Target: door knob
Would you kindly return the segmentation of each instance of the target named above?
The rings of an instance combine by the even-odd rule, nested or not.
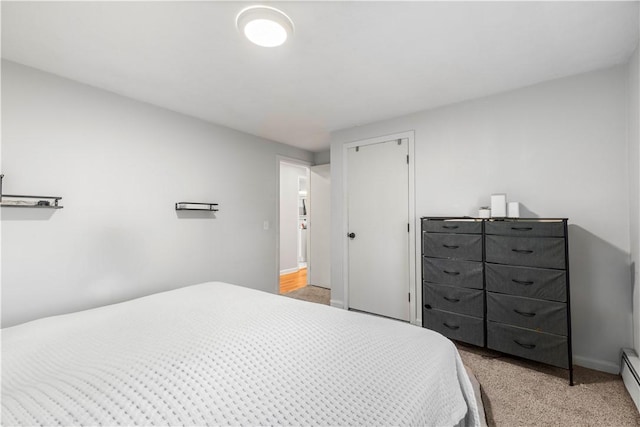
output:
[[[352,233],[348,233],[348,237],[351,239],[354,239],[356,235],[354,234],[356,233],[350,232]]]

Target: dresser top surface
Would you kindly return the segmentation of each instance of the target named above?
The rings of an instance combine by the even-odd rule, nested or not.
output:
[[[557,222],[568,221],[568,218],[477,218],[465,216],[463,217],[444,217],[424,216],[420,219],[430,220],[449,221],[460,221],[479,222],[483,221],[498,222]]]

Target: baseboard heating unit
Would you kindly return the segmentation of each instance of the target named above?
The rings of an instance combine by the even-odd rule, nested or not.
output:
[[[623,349],[621,373],[623,381],[637,408],[640,412],[640,359],[633,349]]]

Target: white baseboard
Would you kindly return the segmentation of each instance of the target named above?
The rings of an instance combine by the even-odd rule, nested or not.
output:
[[[620,374],[620,366],[617,364],[611,362],[593,359],[573,355],[573,363],[580,366],[596,370],[613,374]]]
[[[624,349],[623,351],[621,375],[626,388],[640,413],[640,359],[634,350],[630,349]]]
[[[332,307],[343,308],[344,308],[344,304],[343,301],[339,300],[330,299],[330,304]]]
[[[297,268],[292,268],[288,269],[280,270],[280,275],[283,275],[298,272],[299,270],[299,268],[295,267]]]

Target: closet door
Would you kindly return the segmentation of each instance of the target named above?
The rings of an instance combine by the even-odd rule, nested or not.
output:
[[[350,308],[408,321],[410,317],[409,231],[409,188],[408,139],[400,139],[352,148],[348,150],[347,163],[348,233],[345,237],[348,241],[348,304]]]

